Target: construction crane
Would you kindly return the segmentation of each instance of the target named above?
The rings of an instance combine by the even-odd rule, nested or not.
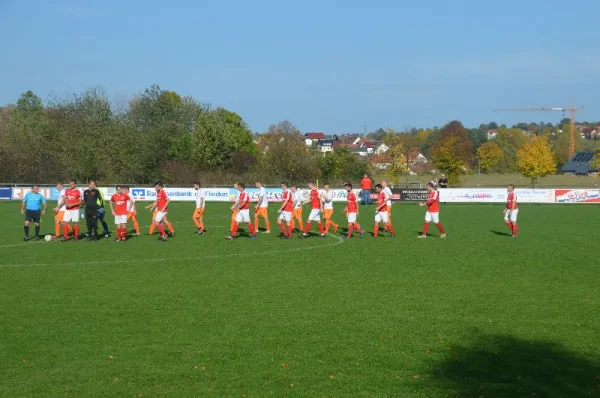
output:
[[[570,117],[570,125],[569,148],[569,157],[573,157],[575,150],[575,112],[583,109],[583,106],[578,108],[574,108],[572,104],[572,99],[570,99],[570,107],[552,107],[530,108],[496,109],[493,111],[527,111],[531,112],[538,111],[559,111],[564,113],[569,111]]]

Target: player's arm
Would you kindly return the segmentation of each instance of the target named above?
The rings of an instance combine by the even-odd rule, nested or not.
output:
[[[262,203],[264,199],[263,200],[263,196],[260,196],[257,202],[257,203],[254,208],[255,211],[259,208]]]
[[[47,203],[45,198],[42,195],[41,200],[41,201],[43,205],[42,213],[40,214],[45,215],[46,213],[47,207]]]
[[[105,205],[104,198],[102,194],[100,192],[99,195],[98,194],[100,201],[100,207],[104,207]]]
[[[287,204],[289,201],[290,203],[290,197],[288,197],[290,196],[286,197],[282,203],[282,204],[279,210],[278,209],[278,213],[281,213]]]
[[[64,195],[61,195],[58,200],[57,205],[54,209],[55,212],[58,212],[61,207],[63,206],[64,202]]]
[[[20,212],[22,214],[24,214],[25,206],[25,204],[28,198],[29,193],[27,193],[24,198],[22,202],[22,204]]]
[[[112,198],[110,202],[109,202],[112,214],[115,215],[115,212],[113,204],[113,202]]]

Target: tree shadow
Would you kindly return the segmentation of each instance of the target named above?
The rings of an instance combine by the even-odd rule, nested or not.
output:
[[[511,234],[506,232],[503,232],[495,230],[493,230],[489,231],[497,235],[502,236],[511,236]]]
[[[432,380],[436,388],[442,388],[448,391],[449,395],[463,397],[569,397],[574,398],[581,397],[600,396],[600,361],[596,358],[569,351],[565,346],[550,342],[522,340],[511,336],[480,336],[471,347],[453,346],[449,353],[450,357],[435,366],[433,370],[434,376]]]

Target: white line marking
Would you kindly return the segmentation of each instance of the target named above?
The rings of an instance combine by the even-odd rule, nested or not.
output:
[[[271,250],[256,252],[249,252],[225,254],[213,255],[200,257],[198,256],[189,257],[169,258],[133,259],[135,260],[110,260],[83,262],[62,263],[61,266],[70,265],[87,265],[110,264],[136,263],[169,262],[173,262],[206,259],[212,259],[226,257],[237,257],[252,256],[266,254],[271,254],[312,249],[317,249],[336,246],[345,242],[341,237],[329,234],[332,238],[336,239],[336,243],[306,247],[301,247],[278,250]],[[35,263],[33,264],[0,264],[0,268],[19,267],[50,266],[54,264],[48,263]]]

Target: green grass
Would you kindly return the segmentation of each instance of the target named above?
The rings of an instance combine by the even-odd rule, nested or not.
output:
[[[434,226],[427,240],[414,239],[422,226],[423,210],[413,204],[395,205],[393,218],[398,238],[340,240],[335,236],[288,241],[264,234],[255,241],[244,238],[231,242],[223,240],[230,222],[226,204],[209,204],[206,211],[207,235],[197,237],[191,220],[192,204],[172,204],[169,216],[177,231],[176,237],[164,243],[148,235],[119,244],[105,239],[99,242],[21,242],[22,220],[17,202],[0,204],[0,338],[0,396],[310,396],[534,396],[579,397],[600,395],[600,265],[596,240],[600,208],[592,205],[521,205],[519,238],[508,237],[499,205],[442,205],[441,218],[449,237],[442,241]],[[361,223],[371,231],[372,209],[362,208]],[[51,217],[46,217],[43,233],[52,233]],[[143,213],[141,222],[146,232],[150,214]],[[344,221],[338,207],[337,222]]]

